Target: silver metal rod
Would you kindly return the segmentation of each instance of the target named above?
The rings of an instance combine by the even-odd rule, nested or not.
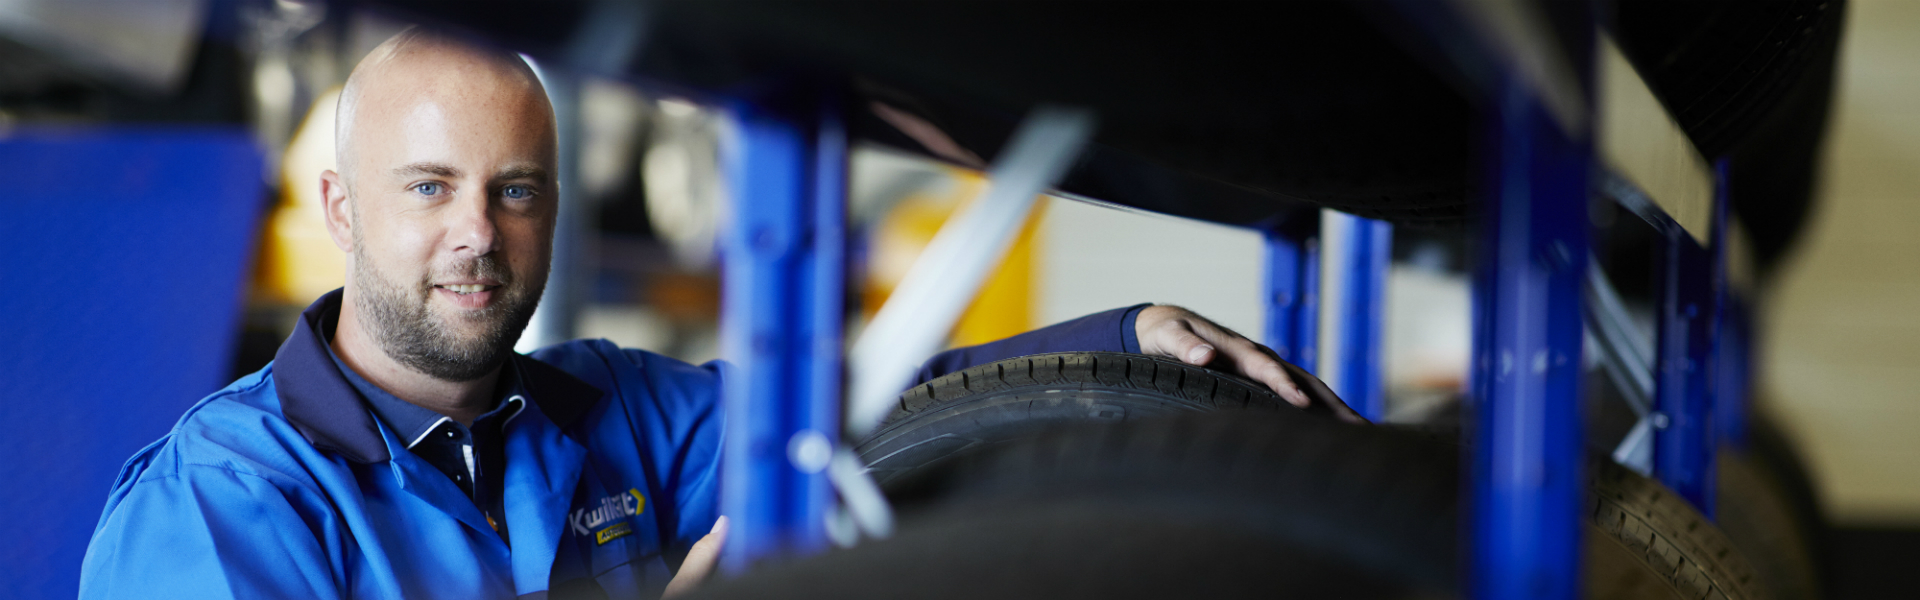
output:
[[[857,341],[849,355],[851,387],[846,433],[856,440],[879,425],[925,359],[943,347],[954,325],[1012,242],[1038,196],[1053,186],[1066,172],[1089,139],[1095,122],[1091,113],[1083,110],[1039,107],[1026,118],[988,172],[988,186],[981,197],[942,227]]]
[[[1612,457],[1615,462],[1645,476],[1652,476],[1653,419],[1641,418],[1634,426],[1615,449]]]
[[[838,493],[847,513],[859,531],[869,538],[884,539],[891,536],[894,526],[894,514],[882,491],[858,456],[848,448],[843,447],[835,450],[827,469],[829,479]]]
[[[1602,364],[1626,401],[1639,417],[1646,418],[1652,406],[1653,382],[1651,341],[1642,339],[1634,330],[1630,315],[1596,260],[1590,256],[1588,262],[1585,318],[1590,337],[1601,351]]]

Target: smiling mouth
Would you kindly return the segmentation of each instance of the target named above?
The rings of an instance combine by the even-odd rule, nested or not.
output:
[[[467,284],[469,285],[435,285],[436,288],[443,289],[459,294],[465,295],[494,290],[501,286],[495,285]]]

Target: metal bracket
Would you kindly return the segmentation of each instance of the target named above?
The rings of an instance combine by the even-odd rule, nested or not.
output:
[[[891,536],[894,526],[894,513],[882,490],[871,476],[869,469],[851,450],[843,446],[835,451],[826,467],[827,475],[841,501],[841,505],[828,513],[826,525],[830,539],[838,546],[844,548],[854,546],[862,536],[873,539],[884,539]]]
[[[1589,256],[1585,292],[1585,316],[1588,338],[1600,352],[1603,369],[1639,420],[1617,446],[1612,455],[1616,462],[1643,475],[1651,475],[1653,431],[1665,424],[1666,416],[1652,411],[1654,387],[1652,349],[1649,342],[1636,331],[1623,302],[1594,257]]]

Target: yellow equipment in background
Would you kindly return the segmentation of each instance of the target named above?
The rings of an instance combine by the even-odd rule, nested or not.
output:
[[[947,219],[979,195],[987,183],[981,173],[956,167],[942,167],[946,181],[924,187],[895,204],[874,226],[867,269],[861,289],[863,314],[871,319]],[[1013,245],[956,325],[949,344],[955,347],[985,343],[1032,330],[1035,311],[1035,256],[1040,218],[1046,203],[1040,202],[1028,217]]]
[[[253,297],[253,302],[291,306],[304,306],[325,293],[343,285],[345,280],[345,255],[332,242],[323,221],[320,176],[323,171],[334,168],[335,158],[334,132],[335,112],[340,90],[335,87],[317,99],[292,139],[281,163],[280,182],[281,196],[268,218],[260,258],[257,264]]]

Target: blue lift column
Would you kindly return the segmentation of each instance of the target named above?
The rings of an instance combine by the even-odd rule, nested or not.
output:
[[[1730,161],[1722,160],[1716,167],[1716,194],[1714,198],[1714,236],[1712,245],[1714,322],[1709,360],[1712,387],[1710,412],[1711,419],[1709,450],[1716,450],[1723,445],[1742,452],[1747,450],[1750,401],[1751,321],[1741,290],[1735,288],[1731,272],[1732,232],[1730,228],[1730,199],[1727,195]],[[1717,463],[1715,454],[1710,452],[1705,458],[1708,471],[1709,492],[1704,501],[1712,502],[1717,496]],[[1714,511],[1703,508],[1703,513],[1712,518]]]
[[[1715,447],[1724,445],[1742,452],[1748,449],[1748,422],[1750,406],[1751,321],[1741,290],[1735,288],[1731,271],[1732,232],[1729,226],[1731,199],[1726,196],[1731,163],[1723,160],[1716,168],[1716,186],[1713,254],[1716,315],[1710,361],[1713,386],[1711,414]],[[1708,464],[1717,470],[1717,462]],[[1710,481],[1717,482],[1717,473]]]
[[[1336,212],[1332,218],[1345,220],[1345,242],[1326,251],[1340,253],[1345,284],[1339,297],[1344,305],[1338,327],[1340,337],[1339,378],[1328,383],[1351,408],[1370,420],[1379,421],[1386,413],[1381,355],[1386,277],[1391,257],[1391,224]],[[1266,320],[1263,340],[1282,358],[1310,372],[1320,372],[1318,340],[1322,307],[1321,286],[1322,231],[1320,210],[1301,210],[1263,228],[1266,248],[1265,298]]]
[[[1518,75],[1509,74],[1502,93],[1493,94],[1484,163],[1488,166],[1473,292],[1473,358],[1470,380],[1473,434],[1469,460],[1472,491],[1470,583],[1473,597],[1481,599],[1574,599],[1580,597],[1580,534],[1583,499],[1582,394],[1582,288],[1587,258],[1590,138],[1563,130]]]
[[[1661,263],[1656,358],[1654,475],[1671,490],[1692,502],[1709,519],[1715,516],[1715,452],[1719,440],[1714,431],[1714,372],[1718,320],[1722,314],[1724,280],[1723,253],[1719,251],[1725,239],[1725,162],[1718,165],[1715,185],[1712,247],[1704,246],[1676,223],[1664,228],[1664,254]]]
[[[1320,211],[1315,208],[1296,211],[1263,229],[1266,250],[1265,293],[1266,322],[1263,339],[1281,358],[1309,372],[1317,372],[1320,307]]]
[[[1347,404],[1369,420],[1380,422],[1386,415],[1385,380],[1381,356],[1385,319],[1385,297],[1388,272],[1391,264],[1392,226],[1388,222],[1342,214],[1335,217],[1346,221],[1346,236],[1340,250],[1346,270],[1341,298],[1344,306],[1340,328],[1341,339],[1338,378],[1331,387]]]
[[[723,388],[724,440],[722,445],[720,507],[731,522],[721,562],[722,570],[738,574],[762,558],[821,550],[827,546],[825,516],[833,497],[825,472],[839,434],[842,366],[842,323],[845,305],[845,205],[847,178],[847,139],[837,104],[801,94],[781,102],[739,102],[729,106],[733,136],[723,142],[723,168],[733,195],[732,215],[720,238],[724,269],[721,326],[722,353],[730,365]]]
[[[1739,295],[1730,290],[1723,294],[1723,311],[1721,325],[1715,340],[1717,361],[1714,376],[1716,388],[1714,408],[1714,426],[1721,444],[1744,452],[1748,447],[1748,415],[1751,369],[1750,322],[1747,308]]]

